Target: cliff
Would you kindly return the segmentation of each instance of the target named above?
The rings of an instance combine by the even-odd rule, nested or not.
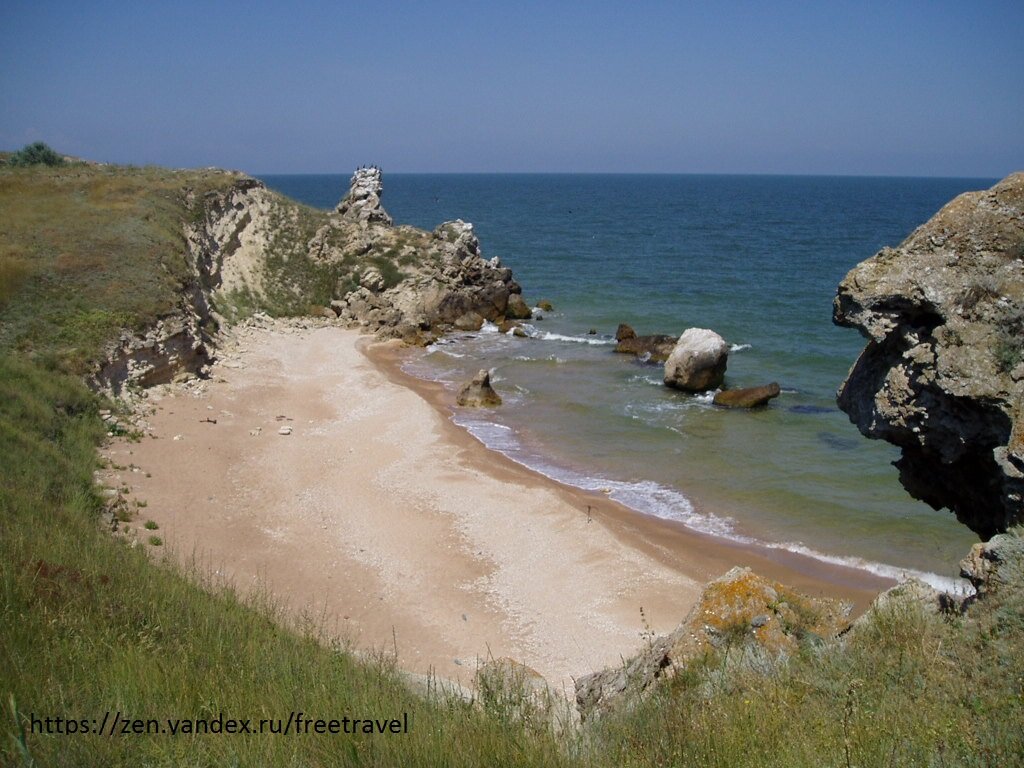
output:
[[[276,316],[317,316],[411,343],[424,343],[469,313],[475,319],[501,320],[521,288],[497,259],[484,260],[471,224],[447,221],[432,232],[395,225],[381,204],[383,185],[379,168],[358,169],[338,206],[330,212],[311,208],[282,196],[246,174],[214,169],[183,171],[77,163],[56,168],[4,168],[0,174],[0,207],[7,213],[0,270],[0,350],[19,350],[72,374],[84,376],[93,388],[116,394],[173,380],[175,376],[202,371],[215,353],[218,329],[259,311]]]
[[[866,437],[888,440],[901,448],[900,480],[910,494],[937,509],[950,508],[959,520],[986,539],[1024,520],[1024,427],[1021,417],[1024,388],[1024,173],[1012,174],[987,191],[960,194],[895,248],[885,248],[850,271],[841,283],[834,304],[834,323],[858,329],[869,341],[838,393],[838,403]]]

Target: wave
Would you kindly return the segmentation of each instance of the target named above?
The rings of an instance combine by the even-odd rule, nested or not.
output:
[[[534,338],[547,341],[560,341],[576,343],[581,343],[598,346],[613,345],[617,343],[614,339],[606,339],[594,336],[575,336],[549,332],[539,332]]]
[[[956,595],[971,595],[974,590],[967,581],[920,570],[895,566],[858,557],[833,555],[816,550],[800,542],[770,542],[739,533],[733,519],[696,511],[691,501],[681,492],[652,481],[624,481],[597,475],[588,475],[550,462],[524,449],[513,429],[505,425],[483,420],[474,415],[456,414],[452,420],[489,449],[497,451],[516,463],[557,482],[587,491],[602,493],[609,498],[639,513],[679,523],[694,531],[726,539],[743,545],[790,552],[832,565],[860,570],[899,582],[913,577],[937,589]]]
[[[744,343],[745,344],[732,344],[730,347],[730,352],[738,352],[750,349],[752,345]]]

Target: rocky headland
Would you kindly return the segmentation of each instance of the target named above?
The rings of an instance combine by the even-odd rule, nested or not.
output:
[[[1021,409],[1024,396],[1024,173],[1014,173],[987,191],[960,194],[896,248],[885,248],[853,269],[840,284],[834,304],[834,323],[858,329],[869,341],[838,393],[838,403],[864,435],[900,446],[900,480],[910,494],[937,509],[950,508],[961,522],[986,539],[1024,521],[1024,428]]]
[[[383,179],[378,168],[358,168],[348,190],[334,210],[327,212],[303,206],[267,188],[262,182],[243,174],[224,172],[220,186],[203,192],[186,189],[184,199],[189,214],[184,233],[191,276],[176,309],[144,332],[125,332],[111,344],[89,378],[94,387],[119,394],[130,384],[143,387],[170,381],[177,375],[201,370],[212,358],[218,329],[261,310],[276,316],[321,315],[384,338],[399,338],[411,344],[424,344],[448,328],[479,328],[481,322],[530,317],[518,283],[497,258],[484,259],[472,225],[459,220],[442,223],[431,233],[408,226],[395,226],[382,205]]]

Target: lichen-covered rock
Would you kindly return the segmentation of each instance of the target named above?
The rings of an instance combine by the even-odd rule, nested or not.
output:
[[[699,328],[690,328],[683,332],[665,363],[664,370],[664,383],[671,387],[692,392],[702,392],[721,386],[724,379],[730,347],[721,336],[712,330]]]
[[[491,386],[489,372],[483,368],[475,375],[471,381],[464,385],[457,395],[456,400],[457,404],[464,407],[494,407],[502,404],[502,399]]]
[[[838,403],[865,436],[890,441],[901,448],[900,480],[909,493],[937,509],[950,508],[959,520],[986,539],[1024,520],[1024,427],[1020,414],[1024,403],[1024,215],[1024,173],[1014,173],[987,191],[960,194],[896,248],[886,248],[851,270],[839,286],[832,317],[837,324],[858,329],[869,341],[838,393]]]
[[[713,401],[715,405],[733,408],[754,408],[764,406],[772,399],[779,396],[781,390],[778,383],[773,382],[768,385],[748,388],[727,389],[715,394]]]
[[[583,717],[614,706],[623,696],[641,693],[660,677],[670,677],[690,660],[712,651],[728,647],[742,647],[768,658],[776,658],[795,652],[802,642],[818,642],[835,637],[848,627],[852,604],[832,599],[807,597],[778,583],[760,577],[747,568],[736,567],[706,586],[698,602],[675,631],[669,635],[653,639],[643,651],[620,667],[612,668],[579,678],[576,683],[577,705]]]

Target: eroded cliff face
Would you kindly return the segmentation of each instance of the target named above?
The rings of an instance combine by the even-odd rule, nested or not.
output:
[[[1024,394],[1024,173],[1014,173],[987,191],[960,194],[896,248],[886,248],[851,270],[841,283],[834,304],[834,323],[859,329],[869,342],[838,392],[838,403],[865,436],[890,441],[901,448],[900,480],[910,494],[937,509],[950,508],[959,520],[986,539],[1024,521],[1024,424],[1021,419]]]
[[[366,167],[354,173],[347,193],[332,212],[302,206],[266,188],[260,181],[242,174],[224,172],[225,184],[201,194],[185,189],[182,197],[184,249],[192,277],[182,288],[178,308],[143,333],[124,333],[108,350],[90,378],[95,387],[119,395],[131,384],[143,387],[166,382],[183,372],[201,372],[214,353],[218,328],[259,310],[278,316],[319,314],[382,336],[421,343],[471,312],[493,322],[504,319],[511,298],[522,293],[511,272],[495,258],[485,261],[471,224],[459,220],[444,223],[431,233],[408,226],[395,227],[382,205],[383,185],[380,169]]]

